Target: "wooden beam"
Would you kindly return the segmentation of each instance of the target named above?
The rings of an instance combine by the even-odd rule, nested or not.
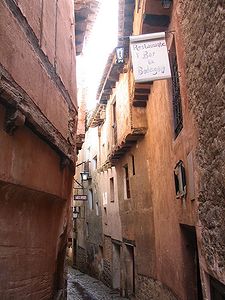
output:
[[[150,26],[163,27],[167,27],[169,25],[170,21],[170,17],[167,15],[162,15],[150,14],[146,14],[144,18],[144,19],[143,23],[148,25]]]
[[[136,107],[146,107],[147,105],[148,104],[144,101],[133,101],[133,106]]]
[[[149,95],[150,93],[150,87],[149,89],[145,88],[135,88],[135,94],[142,94]]]
[[[136,100],[147,101],[148,99],[148,95],[140,94],[135,94],[134,97],[134,102]]]

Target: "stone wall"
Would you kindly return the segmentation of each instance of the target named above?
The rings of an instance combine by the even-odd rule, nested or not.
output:
[[[112,268],[111,264],[112,260],[112,246],[111,239],[110,237],[105,235],[104,238],[103,258],[103,281],[107,286],[111,286],[112,284]]]
[[[224,202],[225,196],[225,127],[224,100],[225,85],[224,62],[225,57],[224,50],[224,42],[223,33],[225,25],[224,14],[224,2],[220,0],[212,1],[205,1],[201,0],[196,2],[179,0],[186,57],[186,65],[187,83],[190,108],[193,112],[198,129],[199,141],[196,156],[199,168],[198,175],[200,180],[198,197],[199,205],[198,211],[199,213],[201,242],[200,241],[202,262],[204,269],[225,283],[225,224],[224,220],[225,210]]]
[[[141,275],[137,275],[137,279],[136,283],[137,285],[136,289],[137,291],[136,295],[136,299],[145,300],[175,300],[177,299],[172,293],[169,289],[162,285],[162,283],[160,282],[145,276]]]
[[[87,271],[87,254],[85,249],[79,246],[77,247],[76,262],[76,267],[81,271],[86,273]]]

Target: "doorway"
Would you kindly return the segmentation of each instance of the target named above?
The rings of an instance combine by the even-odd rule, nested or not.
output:
[[[120,290],[121,274],[120,254],[120,245],[116,243],[113,243],[113,288],[116,289]]]
[[[183,225],[179,226],[181,227],[181,231],[183,243],[183,250],[184,266],[185,270],[184,275],[184,281],[186,286],[187,296],[186,300],[203,300],[202,288],[201,283],[200,272],[198,252],[197,244],[196,231],[194,226]]]
[[[126,273],[125,280],[125,291],[126,297],[131,297],[129,296],[135,295],[135,271],[134,252],[134,247],[131,245],[127,245],[126,243],[125,248],[125,275]]]

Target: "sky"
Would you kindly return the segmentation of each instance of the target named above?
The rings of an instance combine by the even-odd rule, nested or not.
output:
[[[87,109],[90,110],[94,108],[97,102],[96,99],[96,93],[100,83],[107,60],[109,55],[112,51],[117,45],[118,27],[118,0],[100,0],[99,2],[101,3],[100,10],[93,28],[91,35],[86,44],[84,44],[83,55],[77,57],[77,69],[78,85],[79,83],[79,79],[85,78],[85,81],[88,88]]]

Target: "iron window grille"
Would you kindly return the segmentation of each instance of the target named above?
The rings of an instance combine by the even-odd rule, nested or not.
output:
[[[176,52],[175,50],[175,46],[173,45],[171,50],[170,53],[171,76],[172,84],[172,100],[173,110],[174,128],[175,138],[178,136],[181,131],[183,127],[183,122],[182,109],[181,98],[180,89],[179,74],[177,60]]]

